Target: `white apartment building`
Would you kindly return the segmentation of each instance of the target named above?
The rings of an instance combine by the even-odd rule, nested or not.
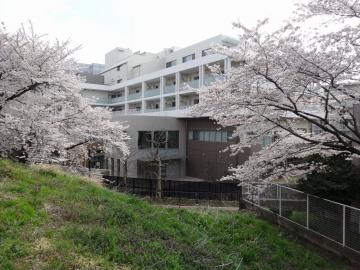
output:
[[[105,54],[105,69],[100,73],[104,78],[104,84],[97,84],[83,83],[81,92],[83,96],[90,99],[93,106],[106,106],[111,108],[113,112],[113,121],[126,122],[129,126],[128,133],[131,138],[130,146],[132,153],[128,161],[128,177],[152,177],[145,175],[141,175],[141,162],[150,159],[152,146],[147,147],[141,146],[141,141],[144,136],[155,136],[161,132],[171,139],[161,150],[164,157],[167,161],[167,168],[166,177],[173,179],[184,178],[186,174],[186,141],[187,135],[186,122],[181,120],[189,117],[188,108],[199,102],[199,96],[196,89],[209,84],[217,79],[210,72],[209,65],[219,65],[225,72],[230,66],[230,61],[225,56],[210,53],[209,49],[216,44],[221,44],[227,46],[235,46],[238,42],[234,39],[223,35],[219,35],[182,49],[168,48],[159,53],[139,52],[133,52],[129,49],[116,48]],[[117,157],[112,157],[107,160],[106,165],[111,175],[122,175],[121,165]],[[178,142],[174,142],[177,137]]]
[[[137,52],[132,53],[130,49],[115,48],[105,55],[105,68],[101,73],[104,77],[104,85],[82,83],[82,93],[85,97],[90,98],[94,106],[108,106],[112,108],[115,115],[140,115],[165,116],[178,117],[185,116],[188,107],[197,103],[199,99],[198,94],[193,90],[207,84],[211,83],[215,79],[211,74],[208,65],[218,64],[225,70],[231,65],[225,56],[217,54],[209,54],[208,51],[212,45],[220,43],[229,46],[235,46],[237,41],[227,36],[220,35],[182,49],[175,50],[175,48],[165,49],[161,52],[156,54],[145,52],[141,53]]]

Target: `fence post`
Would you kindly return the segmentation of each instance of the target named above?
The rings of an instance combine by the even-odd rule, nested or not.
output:
[[[309,228],[309,196],[307,193],[307,203],[306,218],[306,226],[308,230]]]
[[[344,247],[345,245],[345,239],[346,241],[345,235],[345,230],[346,232],[345,227],[346,223],[345,225],[346,215],[346,207],[347,206],[343,205],[343,223],[342,221],[343,227],[343,236],[342,243]]]
[[[279,215],[282,216],[282,206],[281,202],[282,198],[281,190],[281,186],[278,185],[279,193]]]

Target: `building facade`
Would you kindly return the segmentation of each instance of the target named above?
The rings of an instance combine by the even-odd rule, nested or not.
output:
[[[128,132],[131,138],[130,145],[131,154],[127,162],[127,176],[132,177],[142,177],[153,178],[154,174],[150,164],[156,153],[160,153],[164,166],[162,173],[164,178],[171,179],[181,179],[194,178],[202,180],[216,180],[227,174],[228,166],[235,166],[245,161],[251,153],[251,149],[234,157],[223,151],[232,141],[231,136],[231,129],[222,129],[212,121],[205,117],[193,118],[189,113],[189,108],[198,103],[200,98],[197,89],[210,84],[217,79],[211,72],[209,66],[217,64],[224,73],[231,67],[230,60],[223,55],[213,53],[210,49],[214,44],[220,44],[231,47],[236,45],[238,41],[226,36],[220,35],[181,49],[169,48],[159,53],[133,52],[129,49],[115,48],[105,55],[105,67],[100,73],[103,77],[103,83],[82,83],[82,95],[90,100],[93,106],[107,106],[113,111],[113,121],[121,123],[125,122],[129,125]],[[113,156],[105,159],[103,166],[109,169],[109,175],[123,176],[124,172],[119,161],[120,157]],[[160,137],[162,142],[157,142]]]

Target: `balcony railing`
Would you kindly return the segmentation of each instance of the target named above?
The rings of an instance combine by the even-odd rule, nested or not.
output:
[[[111,105],[112,104],[122,102],[123,102],[125,101],[125,97],[123,96],[120,97],[112,98],[110,100]]]
[[[176,92],[175,91],[175,85],[171,84],[173,85],[165,85],[164,88],[164,94],[168,94]]]
[[[122,111],[113,111],[113,115],[116,115],[114,116],[119,115],[125,115],[125,110],[120,110]]]
[[[210,85],[217,80],[216,79],[215,77],[210,75],[206,75],[205,77],[204,75],[204,79],[203,84],[206,86]]]
[[[129,108],[128,111],[129,114],[138,114],[142,112],[141,108]]]
[[[137,93],[129,94],[127,99],[130,100],[140,99],[141,97],[141,92],[139,92]]]
[[[146,110],[145,108],[145,112],[157,112],[161,110],[158,108],[147,108]]]
[[[166,111],[169,111],[176,110],[176,106],[171,106],[167,107],[163,107],[165,108],[162,110]]]
[[[191,107],[193,105],[189,105],[188,104],[184,105],[180,105],[179,108],[181,110],[185,110]]]
[[[160,95],[160,90],[158,89],[150,89],[152,90],[147,90],[144,92],[144,96],[147,97],[157,96]]]
[[[180,91],[192,90],[190,89],[192,88],[199,88],[199,80],[191,80],[189,81],[184,82],[181,84]]]
[[[224,77],[223,76],[215,75],[206,75],[204,76],[204,80],[203,84],[206,86],[208,86],[212,84],[213,82],[218,81],[223,81],[224,79]]]
[[[109,104],[109,99],[107,98],[94,98],[96,99],[91,98],[90,101],[91,104]]]

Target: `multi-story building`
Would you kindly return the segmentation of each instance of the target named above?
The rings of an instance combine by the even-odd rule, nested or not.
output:
[[[168,48],[159,53],[137,52],[133,53],[130,49],[116,48],[105,54],[105,69],[100,73],[104,79],[104,84],[83,83],[82,95],[90,99],[93,106],[106,106],[111,108],[113,112],[113,121],[125,122],[129,125],[128,132],[131,138],[130,144],[131,154],[127,162],[128,177],[153,177],[151,167],[146,165],[153,159],[154,151],[159,150],[166,166],[163,171],[166,178],[172,179],[185,178],[189,177],[208,180],[215,180],[226,174],[228,166],[240,164],[249,157],[250,151],[234,156],[219,152],[231,143],[231,129],[222,129],[207,118],[194,118],[189,115],[189,108],[199,102],[199,95],[196,89],[210,84],[216,79],[210,71],[209,66],[216,64],[225,72],[231,67],[230,60],[223,55],[211,53],[209,49],[214,44],[220,44],[228,46],[235,46],[238,41],[226,36],[220,35],[182,49]],[[123,170],[118,157],[114,156],[106,159],[103,165],[108,168],[111,175],[123,175]],[[161,144],[153,142],[160,137],[165,139]]]

